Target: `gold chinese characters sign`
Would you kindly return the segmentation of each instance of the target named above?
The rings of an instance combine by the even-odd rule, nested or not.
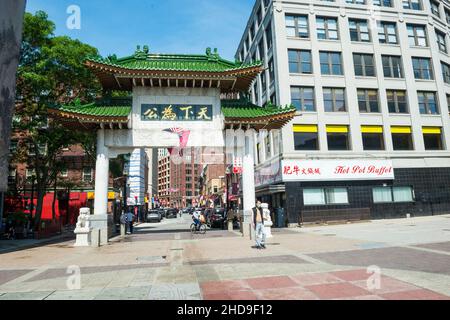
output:
[[[212,105],[158,105],[142,104],[141,109],[141,120],[144,121],[212,121],[213,117],[213,109]]]

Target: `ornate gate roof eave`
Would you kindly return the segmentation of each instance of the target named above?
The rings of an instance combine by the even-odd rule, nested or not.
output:
[[[272,105],[264,107],[261,107],[244,100],[222,100],[222,113],[224,114],[225,122],[225,128],[228,129],[249,128],[257,131],[262,130],[271,130],[280,129],[290,122],[296,116],[296,108],[292,106],[281,107]]]

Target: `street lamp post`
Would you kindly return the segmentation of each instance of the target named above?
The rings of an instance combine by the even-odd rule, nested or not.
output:
[[[123,201],[123,210],[126,211],[127,199],[127,176],[125,173],[124,178],[124,184]]]

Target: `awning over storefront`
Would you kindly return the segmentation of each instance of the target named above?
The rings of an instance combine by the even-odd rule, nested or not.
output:
[[[285,193],[286,191],[285,185],[283,184],[278,184],[274,185],[270,185],[259,188],[256,189],[256,195],[258,196],[269,195],[279,193]]]

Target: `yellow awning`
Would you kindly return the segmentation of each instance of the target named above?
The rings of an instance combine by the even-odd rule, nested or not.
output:
[[[109,192],[108,195],[108,200],[115,200],[116,198],[116,193],[114,192]],[[94,200],[95,198],[95,192],[88,192],[88,200]]]
[[[349,127],[344,125],[327,125],[326,129],[327,131],[327,133],[348,133],[349,131]]]
[[[361,132],[364,133],[383,133],[383,126],[375,126],[371,125],[369,126],[361,126]]]
[[[423,127],[422,130],[423,130],[423,134],[441,134],[441,132],[442,132],[440,127]]]
[[[411,134],[412,132],[412,131],[411,127],[407,126],[392,126],[391,129],[391,133],[396,134]]]
[[[317,133],[318,131],[318,126],[316,125],[294,125],[293,130],[294,132],[301,133]]]

